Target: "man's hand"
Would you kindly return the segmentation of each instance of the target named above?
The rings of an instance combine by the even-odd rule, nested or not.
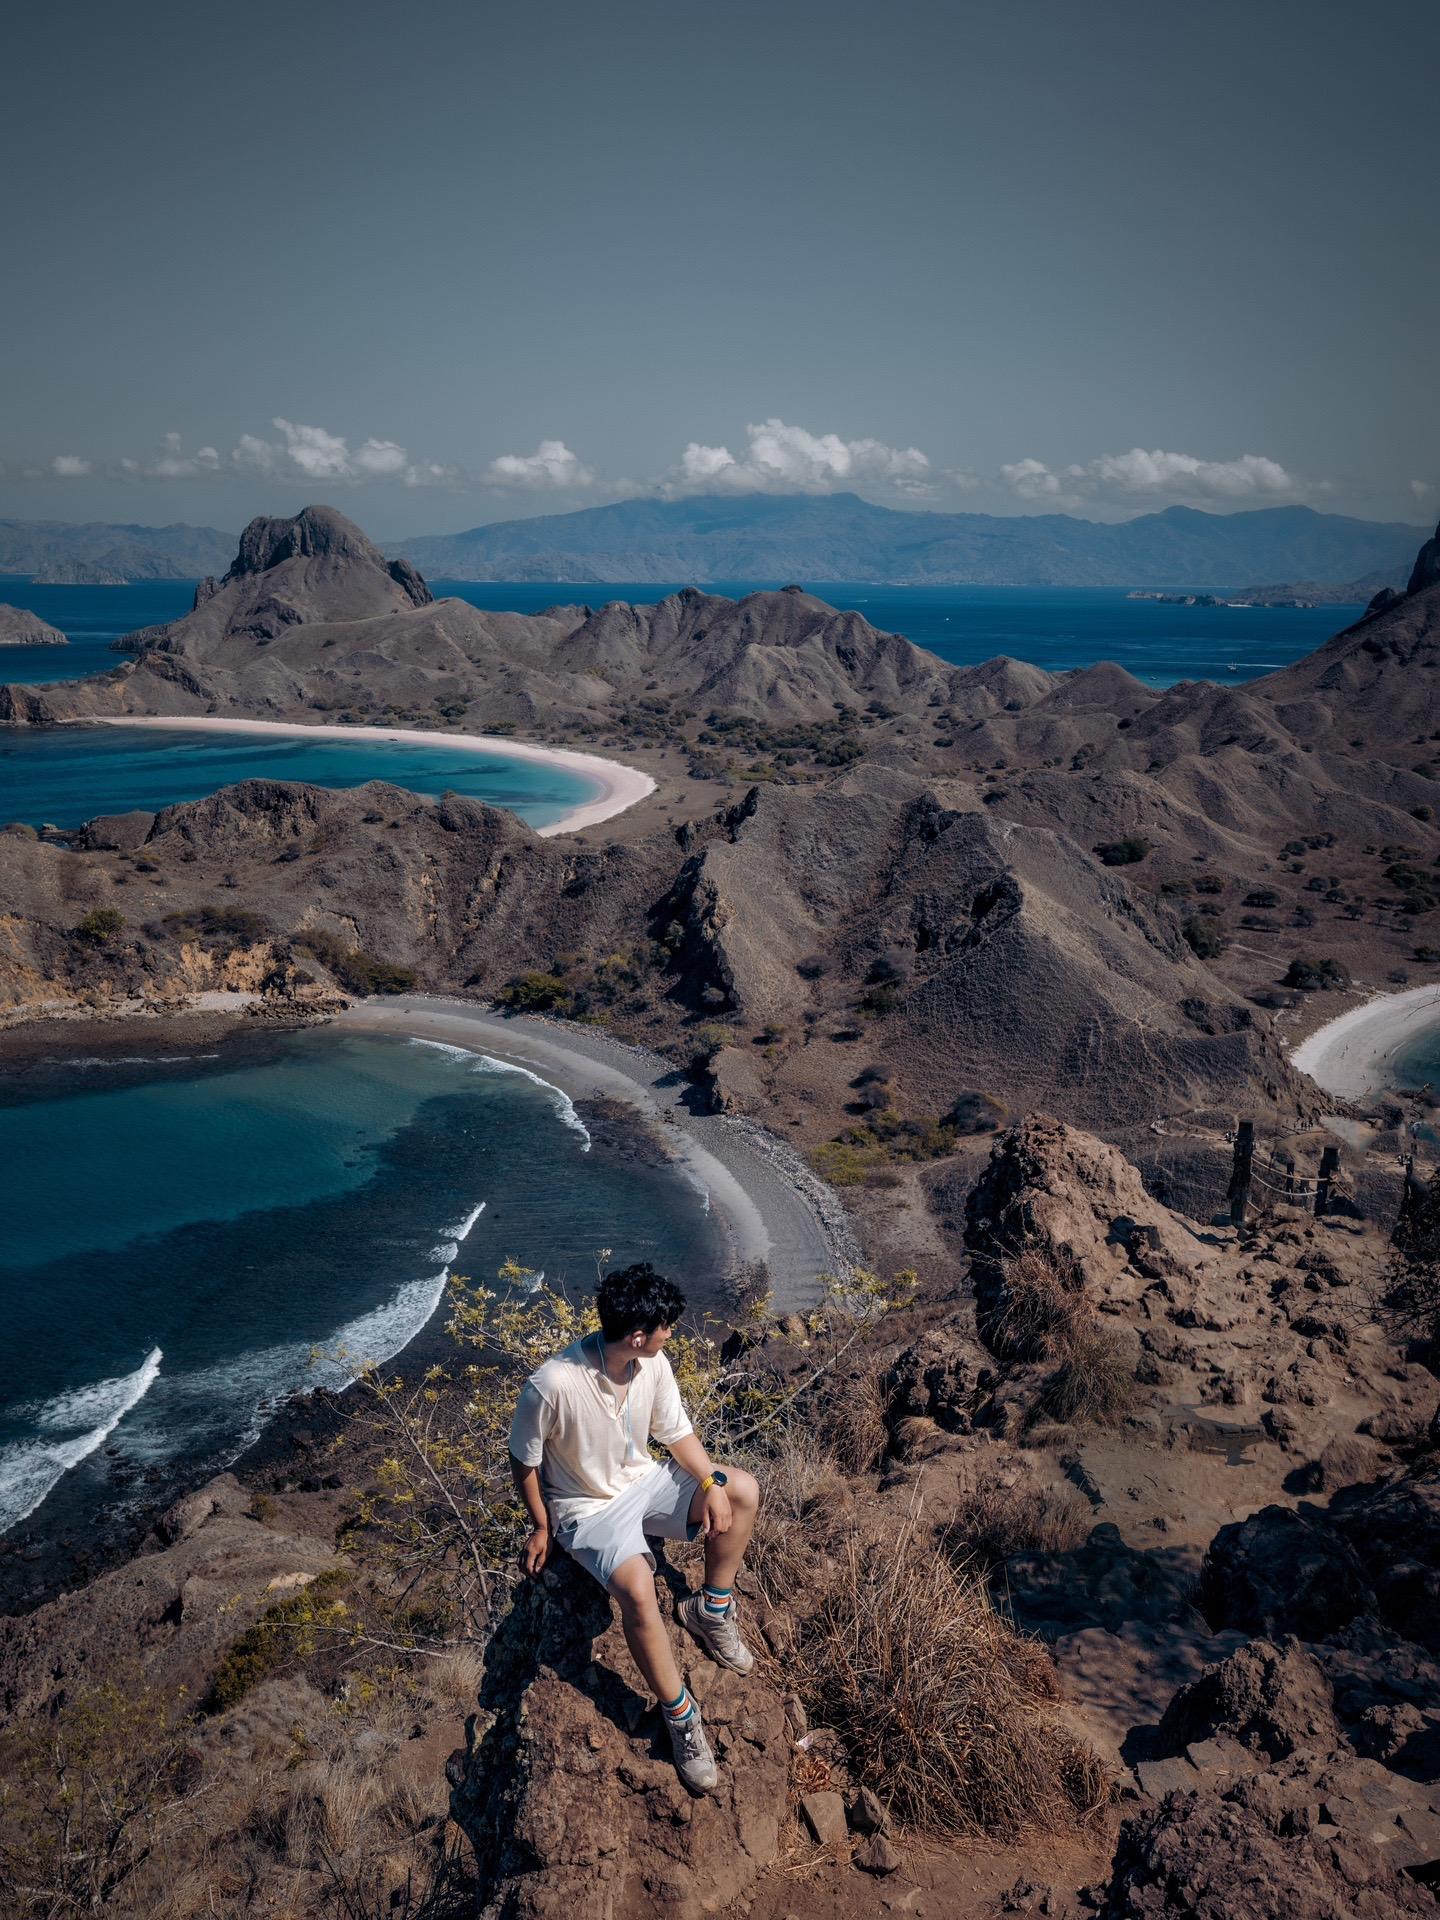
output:
[[[702,1513],[701,1536],[707,1538],[714,1534],[723,1534],[729,1531],[732,1523],[731,1505],[725,1488],[717,1484],[711,1487],[704,1497]]]
[[[522,1551],[521,1562],[523,1570],[528,1576],[537,1576],[544,1568],[551,1554],[551,1539],[548,1526],[537,1526],[531,1532]]]

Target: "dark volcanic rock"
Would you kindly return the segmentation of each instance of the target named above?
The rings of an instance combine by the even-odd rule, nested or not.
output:
[[[1263,1782],[1244,1782],[1222,1798],[1196,1793],[1170,1793],[1159,1806],[1124,1822],[1102,1911],[1105,1920],[1388,1920],[1401,1915],[1434,1915],[1434,1900],[1366,1841],[1352,1838],[1318,1839],[1299,1833],[1283,1836]]]
[[[1434,1470],[1405,1476],[1375,1490],[1339,1501],[1334,1516],[1337,1531],[1359,1557],[1374,1588],[1381,1618],[1391,1629],[1435,1652],[1440,1652],[1440,1472]]]
[[[1271,1505],[1246,1520],[1221,1528],[1208,1548],[1200,1575],[1200,1601],[1207,1618],[1216,1627],[1233,1626],[1252,1633],[1271,1635],[1292,1633],[1308,1640],[1319,1640],[1375,1607],[1375,1595],[1357,1553],[1332,1527],[1290,1509]]]
[[[776,1855],[788,1784],[789,1744],[781,1699],[763,1679],[739,1676],[682,1652],[682,1670],[702,1709],[720,1769],[720,1787],[710,1796],[693,1800],[676,1775],[657,1713],[624,1677],[633,1671],[607,1597],[564,1557],[541,1581],[523,1585],[488,1649],[480,1715],[469,1725],[469,1747],[451,1757],[452,1813],[476,1849],[481,1907],[512,1920],[605,1920],[662,1911],[694,1920],[738,1900]]]
[[[1178,1753],[1193,1742],[1226,1733],[1273,1762],[1306,1748],[1329,1753],[1344,1741],[1333,1709],[1331,1687],[1315,1659],[1292,1638],[1278,1645],[1262,1640],[1252,1642],[1213,1666],[1175,1695],[1161,1720],[1159,1732],[1164,1751]]]
[[[922,1416],[934,1420],[941,1429],[955,1433],[970,1433],[987,1393],[994,1387],[996,1376],[979,1344],[953,1327],[931,1328],[895,1361],[886,1381],[892,1418]]]
[[[1414,594],[1440,583],[1440,525],[1437,525],[1436,534],[1423,544],[1417,556],[1406,590],[1407,594]]]

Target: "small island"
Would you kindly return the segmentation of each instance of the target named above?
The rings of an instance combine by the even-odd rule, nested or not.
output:
[[[0,604],[0,646],[68,645],[68,637],[29,610],[6,604]]]

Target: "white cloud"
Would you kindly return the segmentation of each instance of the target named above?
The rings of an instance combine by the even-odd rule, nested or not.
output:
[[[51,471],[55,476],[63,478],[84,477],[92,471],[92,462],[78,456],[70,455],[57,455],[51,462]]]
[[[460,471],[429,459],[413,460],[404,446],[392,440],[370,437],[352,449],[348,438],[320,426],[292,422],[277,415],[271,423],[281,438],[269,439],[243,433],[228,459],[233,469],[316,483],[356,484],[378,480],[397,480],[408,486],[458,484],[464,477]]]
[[[1423,480],[1415,479],[1410,482],[1410,490],[1417,500],[1426,500],[1434,491],[1432,484]]]
[[[505,454],[491,461],[485,472],[485,480],[491,485],[529,489],[589,488],[597,478],[592,469],[586,467],[561,439],[547,439],[540,442],[535,453],[528,455]]]
[[[1188,454],[1135,447],[1123,454],[1106,454],[1085,464],[1053,470],[1032,456],[1000,467],[1000,482],[1020,498],[1074,506],[1088,501],[1112,504],[1169,502],[1201,504],[1295,500],[1328,490],[1325,483],[1306,482],[1269,457],[1246,453],[1232,460],[1212,461]]]
[[[1062,492],[1060,478],[1039,461],[1029,456],[1017,462],[1003,465],[999,472],[1003,483],[1023,499],[1034,499],[1057,496]]]
[[[930,491],[930,461],[919,448],[894,448],[870,437],[847,441],[833,432],[819,435],[773,417],[761,423],[746,425],[747,449],[743,458],[736,458],[728,448],[691,441],[684,450],[678,472],[667,482],[671,491],[717,490],[737,492],[826,493],[865,483],[887,485],[903,493],[922,494]]]

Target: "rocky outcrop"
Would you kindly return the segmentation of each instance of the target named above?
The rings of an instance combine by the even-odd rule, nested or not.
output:
[[[1321,1520],[1272,1504],[1246,1520],[1220,1529],[1207,1552],[1200,1579],[1200,1604],[1214,1627],[1229,1626],[1264,1635],[1291,1634],[1318,1641],[1376,1605],[1365,1567],[1349,1544]]]
[[[1379,1615],[1392,1630],[1440,1654],[1440,1472],[1432,1466],[1339,1501],[1333,1518],[1339,1535],[1357,1555],[1374,1587]]]
[[[1422,545],[1419,551],[1406,588],[1406,594],[1420,593],[1440,583],[1440,525],[1437,525],[1436,533]]]
[[[1290,1639],[1277,1645],[1262,1639],[1242,1647],[1178,1691],[1160,1722],[1159,1737],[1165,1751],[1178,1753],[1195,1742],[1227,1735],[1268,1761],[1284,1760],[1299,1751],[1332,1752],[1344,1742],[1334,1711],[1331,1687],[1318,1663],[1297,1641]]]
[[[67,636],[31,611],[8,604],[0,604],[0,646],[68,645]]]
[[[1132,1307],[1146,1288],[1164,1281],[1172,1292],[1197,1270],[1205,1251],[1193,1225],[1149,1197],[1137,1170],[1117,1149],[1045,1114],[1033,1114],[998,1138],[967,1202],[965,1236],[982,1329],[1005,1308],[1008,1262],[1027,1250],[1066,1272],[1094,1306]]]
[[[292,518],[257,517],[248,524],[241,536],[237,556],[217,591],[248,575],[265,574],[289,561],[318,559],[383,572],[398,585],[415,607],[431,604],[433,597],[418,571],[404,558],[389,562],[354,524],[329,507],[311,506]]]
[[[168,1694],[182,1687],[199,1701],[225,1651],[270,1605],[344,1563],[328,1540],[288,1525],[282,1512],[260,1519],[252,1509],[253,1496],[227,1473],[181,1500],[156,1526],[153,1550],[24,1616],[0,1619],[0,1712],[11,1714],[46,1711],[67,1693],[117,1676],[154,1684]]]
[[[1124,1822],[1101,1912],[1105,1920],[1263,1920],[1388,1920],[1401,1915],[1434,1915],[1434,1900],[1371,1842],[1349,1835],[1317,1836],[1310,1807],[1287,1808],[1265,1779],[1245,1780],[1223,1795],[1171,1792],[1157,1807]]]
[[[781,1699],[764,1679],[741,1677],[708,1663],[687,1641],[681,1669],[700,1704],[721,1771],[717,1793],[693,1799],[678,1779],[655,1708],[633,1685],[634,1671],[607,1596],[563,1558],[542,1580],[523,1586],[489,1646],[479,1712],[467,1726],[468,1748],[451,1756],[452,1813],[475,1847],[484,1912],[500,1920],[618,1920],[661,1910],[687,1920],[731,1908],[776,1856],[787,1797],[790,1746]]]
[[[996,1382],[996,1374],[979,1342],[950,1326],[931,1328],[893,1362],[886,1379],[887,1398],[892,1421],[920,1418],[933,1421],[944,1433],[967,1434],[983,1419],[987,1402]]]

